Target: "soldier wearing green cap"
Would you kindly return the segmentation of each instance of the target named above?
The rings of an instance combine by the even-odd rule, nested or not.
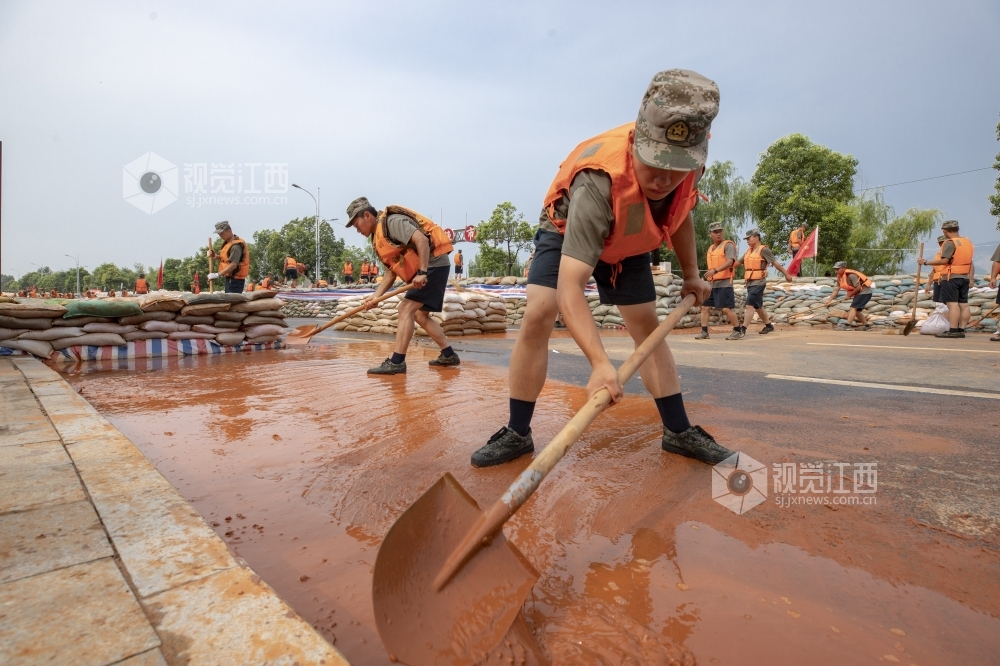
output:
[[[763,305],[763,295],[766,288],[768,267],[773,266],[791,283],[794,279],[781,264],[777,261],[769,247],[761,243],[760,232],[756,229],[752,229],[744,236],[748,244],[748,248],[743,257],[738,260],[735,265],[744,265],[744,280],[747,293],[743,321],[740,332],[745,335],[747,329],[746,325],[753,321],[754,311],[758,315],[764,325],[758,334],[768,334],[775,330]]]
[[[736,340],[743,337],[738,317],[734,311],[735,306],[735,294],[733,286],[734,267],[737,260],[737,249],[734,241],[724,238],[724,229],[721,223],[716,222],[708,225],[712,244],[707,251],[707,263],[708,269],[705,274],[705,280],[711,284],[711,295],[700,306],[701,331],[694,339],[709,339],[708,326],[711,308],[719,308],[728,319],[734,330],[727,339]]]
[[[665,242],[675,251],[683,271],[682,296],[694,293],[700,303],[709,296],[709,286],[699,278],[692,211],[697,201],[697,184],[707,159],[709,129],[718,112],[719,90],[715,83],[694,71],[674,69],[656,74],[643,97],[636,122],[618,127],[580,143],[562,163],[544,199],[527,288],[527,305],[509,365],[510,421],[472,455],[472,465],[483,467],[502,463],[534,451],[530,425],[535,405],[546,378],[549,338],[559,313],[593,368],[586,389],[588,396],[606,387],[617,402],[624,392],[605,350],[583,291],[590,277],[595,277],[601,303],[616,305],[636,346],[658,326],[650,254]],[[663,341],[641,368],[642,382],[652,395],[663,424],[661,448],[714,465],[733,454],[699,426],[690,425],[681,396],[679,378],[668,345]]]
[[[208,275],[209,280],[224,278],[225,293],[240,293],[244,291],[246,279],[249,273],[249,266],[250,258],[248,249],[245,241],[234,234],[228,221],[220,221],[215,226],[215,233],[219,235],[224,243],[218,255],[214,252],[213,247],[208,247],[208,258],[214,258],[218,256],[220,259],[219,270]]]

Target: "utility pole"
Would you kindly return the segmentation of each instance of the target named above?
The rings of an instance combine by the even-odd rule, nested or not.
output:
[[[67,254],[66,256],[70,258],[75,260],[77,265],[76,272],[76,297],[79,298],[81,297],[80,267],[79,256],[78,254],[76,257]]]
[[[321,259],[320,250],[320,205],[318,197],[321,191],[317,187],[317,196],[313,196],[309,191],[294,183],[293,182],[292,187],[299,189],[308,194],[314,201],[316,208],[315,240],[316,250],[316,264],[314,274],[318,283],[320,272],[320,263]]]

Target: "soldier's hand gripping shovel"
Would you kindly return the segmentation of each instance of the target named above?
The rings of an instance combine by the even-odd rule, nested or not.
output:
[[[294,346],[308,344],[312,337],[332,326],[366,309],[366,305],[364,304],[346,312],[343,314],[321,325],[306,325],[295,328],[288,334],[285,340],[285,344]],[[373,305],[405,292],[413,288],[413,284],[407,284],[401,288],[391,291],[372,301]]]
[[[916,323],[916,312],[918,296],[920,287],[920,283],[922,264],[918,262],[918,267],[914,293],[912,312],[910,321],[905,326],[903,332],[903,336],[908,336],[912,331]],[[921,243],[919,250],[919,257],[922,261],[923,255],[924,243]]]
[[[539,574],[502,533],[503,524],[520,508],[591,423],[611,402],[610,392],[602,388],[587,402],[485,514],[452,476],[447,473],[397,519],[384,538],[375,561],[373,581],[373,602],[377,629],[391,659],[413,666],[435,664],[459,666],[478,663],[502,640],[515,619]],[[629,357],[617,372],[620,383],[625,384],[696,301],[690,293]]]

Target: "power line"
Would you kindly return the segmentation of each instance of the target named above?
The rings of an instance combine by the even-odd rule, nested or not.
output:
[[[895,186],[914,183],[943,178],[975,172],[992,169],[995,167],[989,166],[991,167],[986,167],[948,174],[897,183],[872,187],[868,188],[864,188],[861,192],[877,189],[882,189]]]

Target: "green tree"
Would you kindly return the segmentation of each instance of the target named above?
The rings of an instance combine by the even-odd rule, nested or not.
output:
[[[285,257],[289,254],[299,262],[314,267],[316,252],[315,229],[315,216],[294,219],[285,224],[279,231],[263,230],[255,232],[251,249],[250,278],[258,282],[270,272],[278,276],[283,274]],[[324,277],[339,274],[346,245],[342,239],[336,239],[331,225],[327,222],[321,222],[320,229],[321,270]]]
[[[20,289],[19,283],[13,275],[0,274],[0,291],[7,292],[16,291]]]
[[[868,275],[881,274],[895,274],[899,272],[905,259],[912,255],[921,238],[927,238],[941,223],[944,214],[934,208],[924,210],[912,208],[901,216],[896,216],[894,209],[885,202],[881,189],[866,191],[850,204],[851,230],[848,242],[849,249],[844,258],[850,266]]]
[[[849,205],[854,198],[853,183],[859,162],[851,155],[844,155],[812,142],[805,135],[793,134],[776,140],[761,157],[751,181],[754,188],[750,201],[752,214],[758,220],[763,242],[777,251],[785,250],[790,232],[804,222],[810,229],[821,226],[818,262],[827,265],[847,256],[854,217]]]
[[[995,187],[996,194],[990,196],[989,199],[991,203],[991,215],[992,215],[998,218],[997,229],[1000,230],[1000,175],[998,175]],[[995,160],[994,169],[1000,172],[1000,153],[997,153]],[[997,140],[1000,141],[1000,123],[998,123],[996,130],[997,136]]]
[[[476,262],[477,270],[484,273],[496,273],[502,275],[515,275],[515,269],[519,262],[519,253],[531,248],[534,230],[510,201],[496,205],[489,220],[481,223],[477,226],[476,241],[479,247]]]

